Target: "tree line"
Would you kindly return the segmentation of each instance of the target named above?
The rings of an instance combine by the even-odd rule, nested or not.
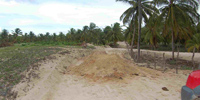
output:
[[[45,34],[40,33],[36,35],[33,31],[31,31],[28,33],[23,33],[21,29],[19,28],[14,29],[11,33],[7,32],[9,31],[5,29],[4,28],[0,34],[0,47],[9,46],[14,44],[15,43],[29,43],[31,42],[48,44],[57,43],[61,43],[65,44],[67,42],[71,42],[80,43],[84,42],[91,43],[98,45],[104,45],[110,43],[114,45],[116,45],[117,41],[122,41],[124,40],[123,36],[122,29],[119,23],[118,24],[117,22],[110,26],[106,26],[106,27],[102,29],[98,27],[95,23],[90,23],[90,25],[88,26],[86,25],[85,27],[84,25],[82,29],[77,29],[72,28],[66,33],[63,32],[55,33],[46,32]]]

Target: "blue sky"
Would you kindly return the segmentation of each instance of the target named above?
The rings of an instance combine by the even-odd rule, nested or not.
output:
[[[24,32],[34,31],[36,34],[50,32],[50,33],[57,32],[57,33],[61,31],[63,32],[67,32],[70,28],[81,29],[85,25],[89,25],[90,22],[94,22],[95,24],[101,28],[105,27],[106,25],[110,25],[116,22],[120,22],[119,19],[120,15],[130,6],[119,2],[115,2],[115,0],[0,0],[0,29],[7,29],[10,31],[16,29],[14,28],[19,28]]]
[[[8,29],[10,32],[16,28],[20,28],[23,32],[27,32],[32,31],[37,34],[40,33],[44,33],[48,32],[52,33],[55,32],[57,33],[61,31],[66,33],[70,28],[81,29],[85,25],[89,25],[90,22],[94,22],[95,24],[101,28],[106,27],[104,26],[110,25],[116,22],[120,22],[119,19],[120,15],[130,6],[120,2],[115,2],[115,0],[0,0],[0,30],[3,29]]]

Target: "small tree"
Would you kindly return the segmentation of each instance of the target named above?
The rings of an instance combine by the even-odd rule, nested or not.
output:
[[[194,62],[194,59],[196,48],[198,52],[200,48],[200,34],[195,34],[192,39],[187,41],[186,44],[187,42],[186,47],[188,47],[188,51],[194,50],[193,51],[192,62]]]

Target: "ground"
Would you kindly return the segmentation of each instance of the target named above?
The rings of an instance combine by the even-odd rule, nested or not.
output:
[[[25,73],[27,76],[33,73],[38,74],[38,78],[31,77],[23,80],[13,88],[14,94],[13,98],[20,100],[180,100],[180,96],[181,88],[186,82],[188,76],[191,71],[187,70],[180,70],[179,74],[175,74],[175,69],[169,69],[164,73],[161,71],[156,70],[137,66],[131,59],[126,59],[131,57],[124,57],[124,54],[127,52],[126,49],[100,48],[93,50],[77,48],[63,48],[63,50],[57,54],[51,55],[56,59],[47,60],[39,63],[39,70],[30,69],[29,71]],[[107,73],[106,65],[103,61],[102,64],[105,64],[105,70],[101,69],[102,73],[106,72],[106,75],[99,78],[102,74],[98,74],[94,71],[98,69],[98,65],[95,64],[100,56],[102,52],[106,55],[113,55],[113,57],[117,57],[117,59],[123,61],[118,65],[127,65],[125,67],[130,68],[138,71],[136,72],[127,74],[120,70],[121,76],[114,77],[117,74],[112,74],[118,72],[116,68],[112,67],[113,73]],[[89,67],[85,73],[81,73],[81,65],[87,68],[86,64],[91,67],[89,62],[92,62],[97,67],[92,72]],[[113,64],[109,64],[108,63],[109,67]],[[119,63],[118,61],[114,63]]]

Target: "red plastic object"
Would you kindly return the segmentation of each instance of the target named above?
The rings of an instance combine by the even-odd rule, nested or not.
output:
[[[196,70],[198,71],[193,71],[189,76],[187,81],[186,86],[192,89],[193,89],[200,85],[200,70]]]

